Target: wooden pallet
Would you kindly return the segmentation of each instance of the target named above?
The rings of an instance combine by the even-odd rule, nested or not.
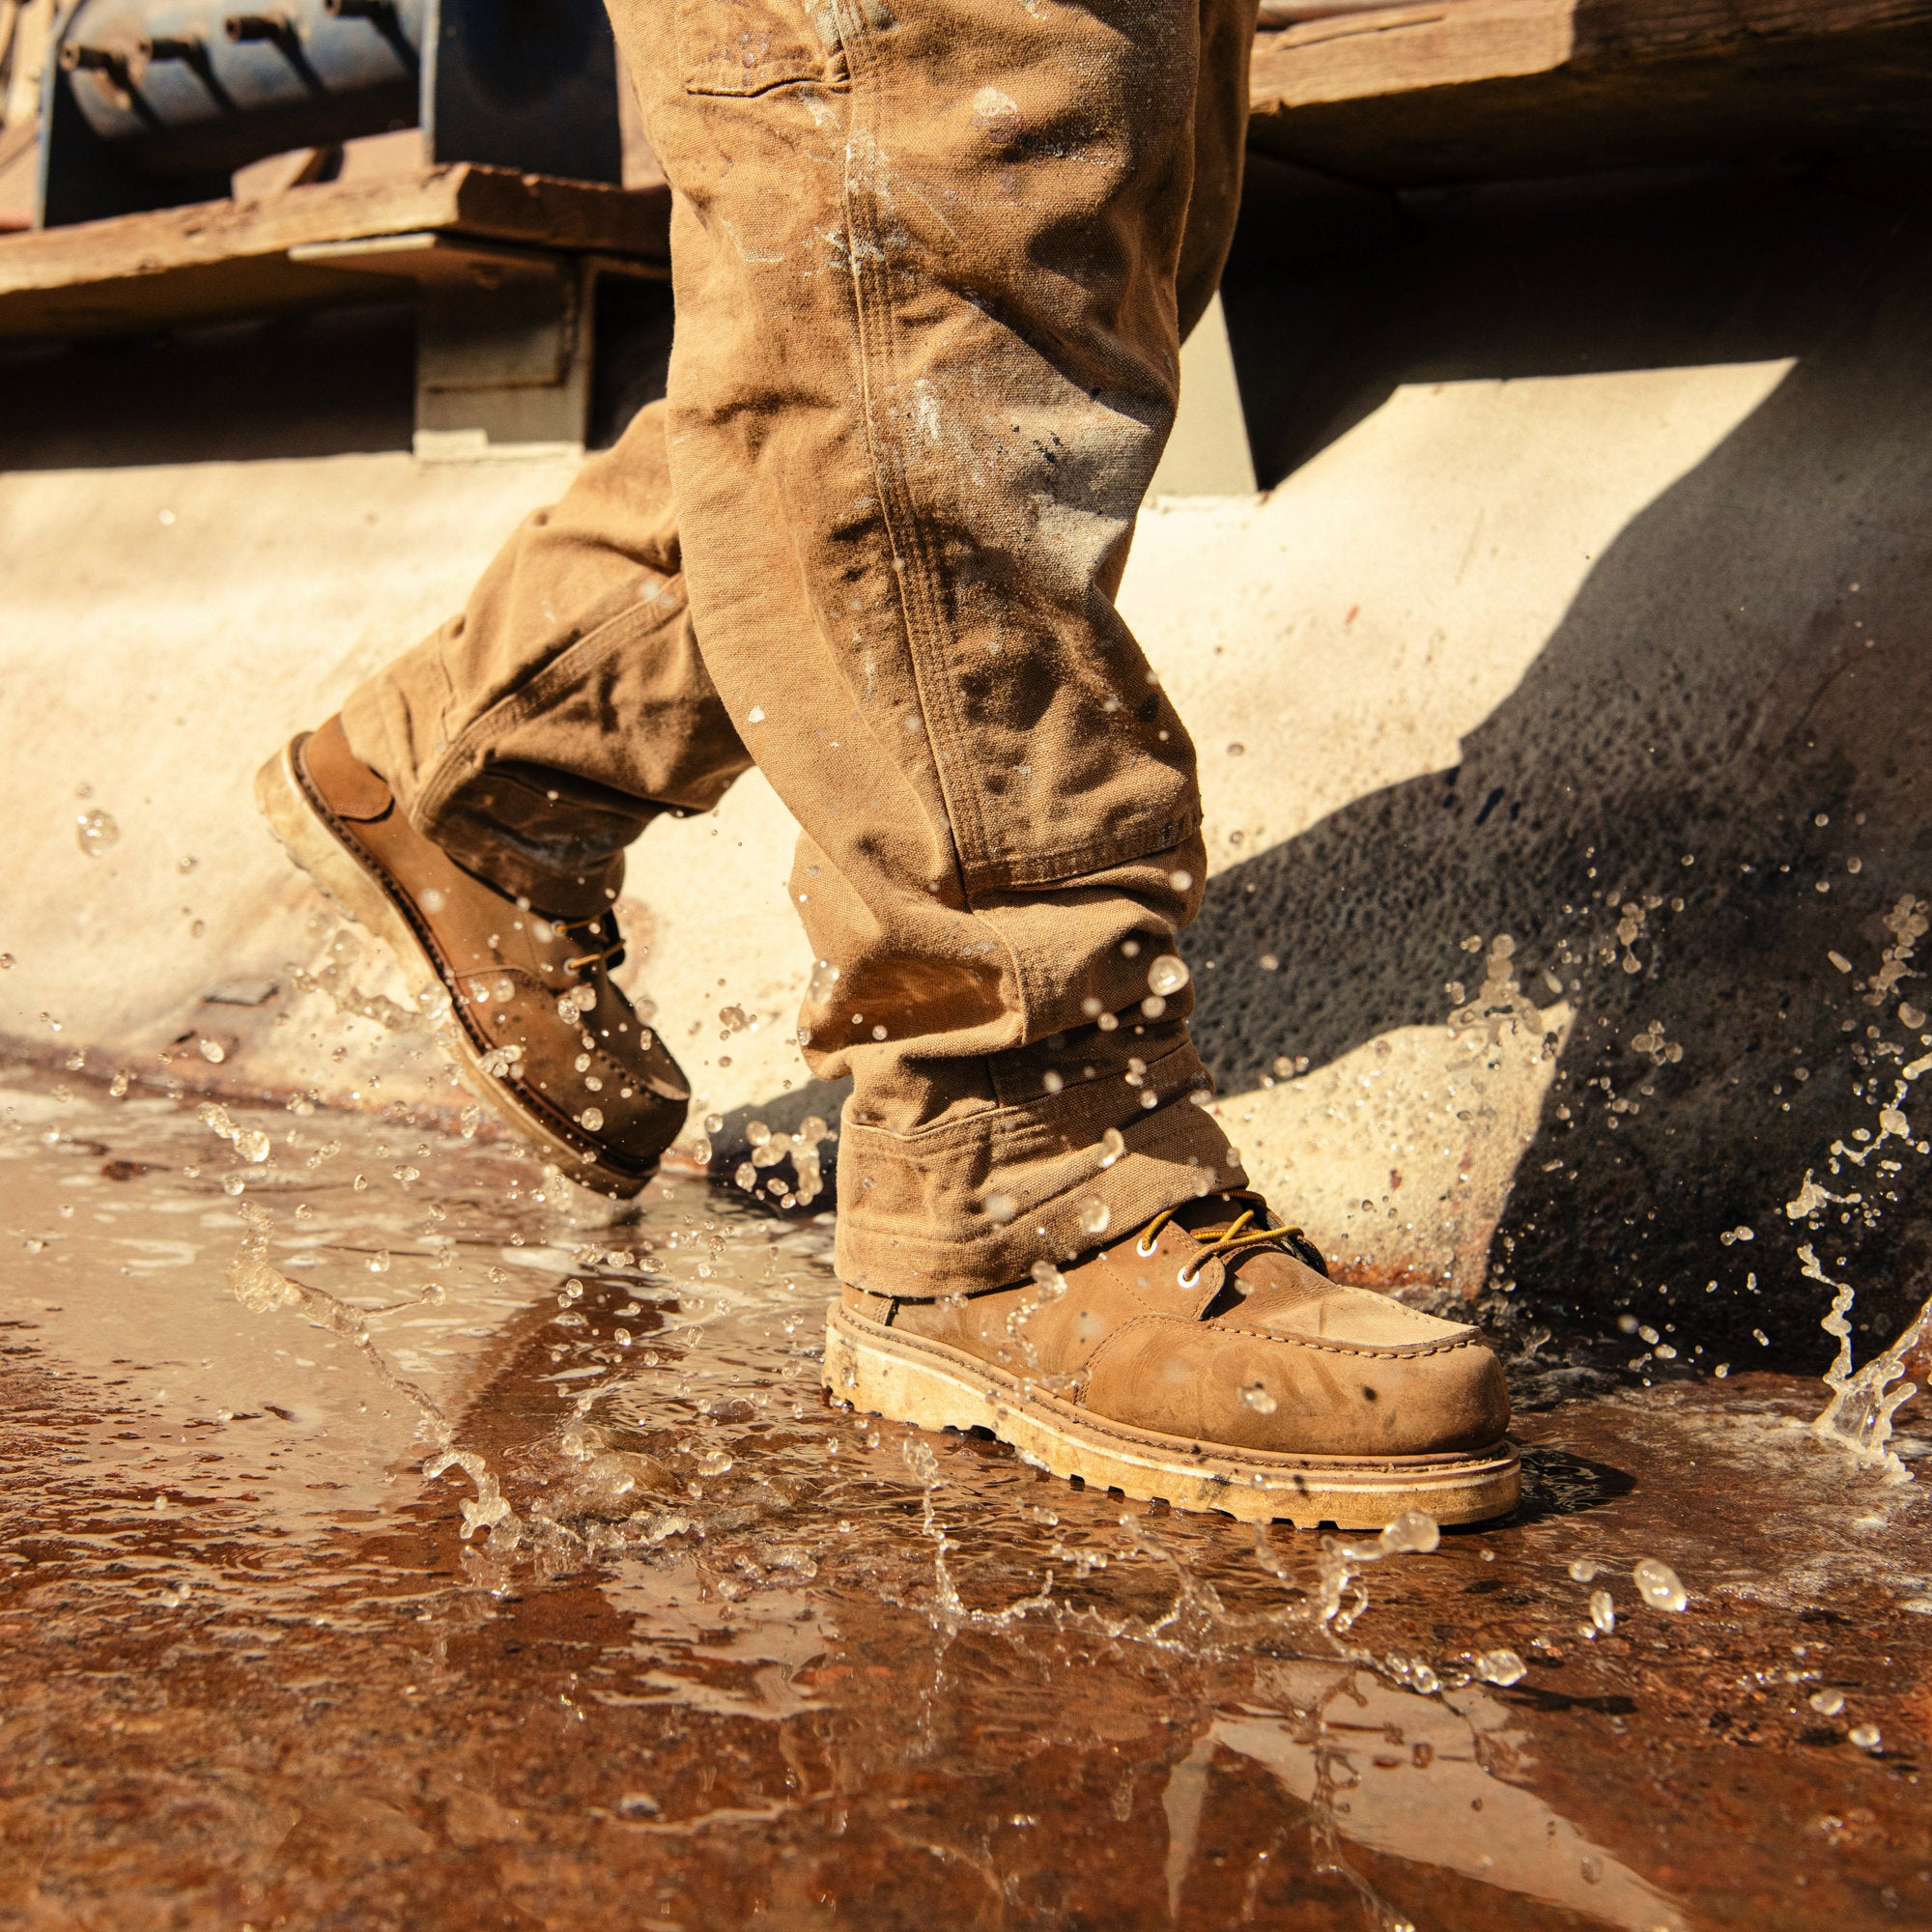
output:
[[[1254,62],[1252,144],[1262,152],[1332,176],[1388,186],[1483,181],[1658,164],[1775,158],[1932,143],[1932,0],[1429,0],[1298,23],[1259,36]]]
[[[211,203],[0,238],[0,340],[129,333],[231,316],[272,313],[371,298],[388,287],[406,297],[420,285],[418,267],[435,246],[446,257],[472,243],[481,251],[533,251],[543,258],[602,258],[646,272],[668,272],[668,191],[634,191],[456,163],[388,180],[298,187],[258,200]],[[392,250],[386,276],[380,244],[416,237],[422,247]]]

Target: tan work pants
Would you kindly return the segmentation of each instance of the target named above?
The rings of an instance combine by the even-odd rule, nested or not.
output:
[[[1190,1097],[1208,1083],[1185,1026],[1192,994],[1149,972],[1198,910],[1205,867],[1193,746],[1114,604],[1137,511],[1175,415],[1179,344],[1217,283],[1238,197],[1253,0],[611,0],[652,144],[672,186],[676,331],[667,395],[508,542],[459,618],[355,694],[344,712],[351,744],[395,789],[416,825],[477,873],[560,916],[604,909],[627,845],[659,811],[707,810],[753,760],[802,826],[790,891],[820,961],[799,1035],[813,1071],[855,1078],[839,1146],[839,1272],[881,1293],[1009,1283],[1209,1186],[1242,1180],[1221,1130]]]

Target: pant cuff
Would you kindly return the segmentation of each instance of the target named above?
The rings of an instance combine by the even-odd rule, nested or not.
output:
[[[1187,1096],[1208,1090],[1197,1053],[1188,1042],[1149,1066],[1146,1089],[1161,1096],[1159,1105],[1119,1119],[1120,1083],[1109,1081],[1072,1088],[1025,1107],[994,1109],[907,1136],[847,1121],[841,1130],[836,1264],[841,1280],[875,1295],[923,1299],[1019,1283],[1042,1258],[1059,1264],[1130,1232],[1163,1209],[1215,1189],[1246,1185],[1246,1177],[1218,1122]],[[1110,1127],[1121,1135],[1118,1154],[1104,1137]]]

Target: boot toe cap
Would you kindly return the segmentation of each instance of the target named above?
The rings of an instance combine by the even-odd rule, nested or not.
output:
[[[1109,1340],[1090,1366],[1085,1405],[1124,1424],[1211,1444],[1287,1454],[1376,1457],[1431,1455],[1488,1449],[1504,1436],[1511,1415],[1501,1363],[1473,1330],[1447,1324],[1444,1339],[1374,1347],[1160,1320],[1137,1322]]]

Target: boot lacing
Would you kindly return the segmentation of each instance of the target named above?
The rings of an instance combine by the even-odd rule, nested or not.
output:
[[[1242,1210],[1232,1223],[1216,1229],[1182,1229],[1198,1241],[1203,1251],[1182,1264],[1177,1278],[1180,1286],[1192,1288],[1205,1264],[1264,1247],[1275,1247],[1296,1259],[1295,1243],[1313,1245],[1301,1228],[1287,1224],[1271,1227],[1253,1225],[1257,1212],[1268,1212],[1262,1196],[1237,1190],[1227,1197],[1231,1202],[1242,1198],[1252,1199],[1257,1206]],[[1136,1243],[1136,1252],[1145,1257],[1152,1255],[1158,1236],[1186,1203],[1163,1210],[1147,1224]]]
[[[581,973],[586,968],[601,963],[621,964],[625,951],[625,943],[615,922],[614,914],[608,911],[588,919],[569,921],[554,920],[550,923],[556,932],[567,935],[573,931],[593,932],[610,942],[605,948],[564,960],[564,967],[567,972]]]

